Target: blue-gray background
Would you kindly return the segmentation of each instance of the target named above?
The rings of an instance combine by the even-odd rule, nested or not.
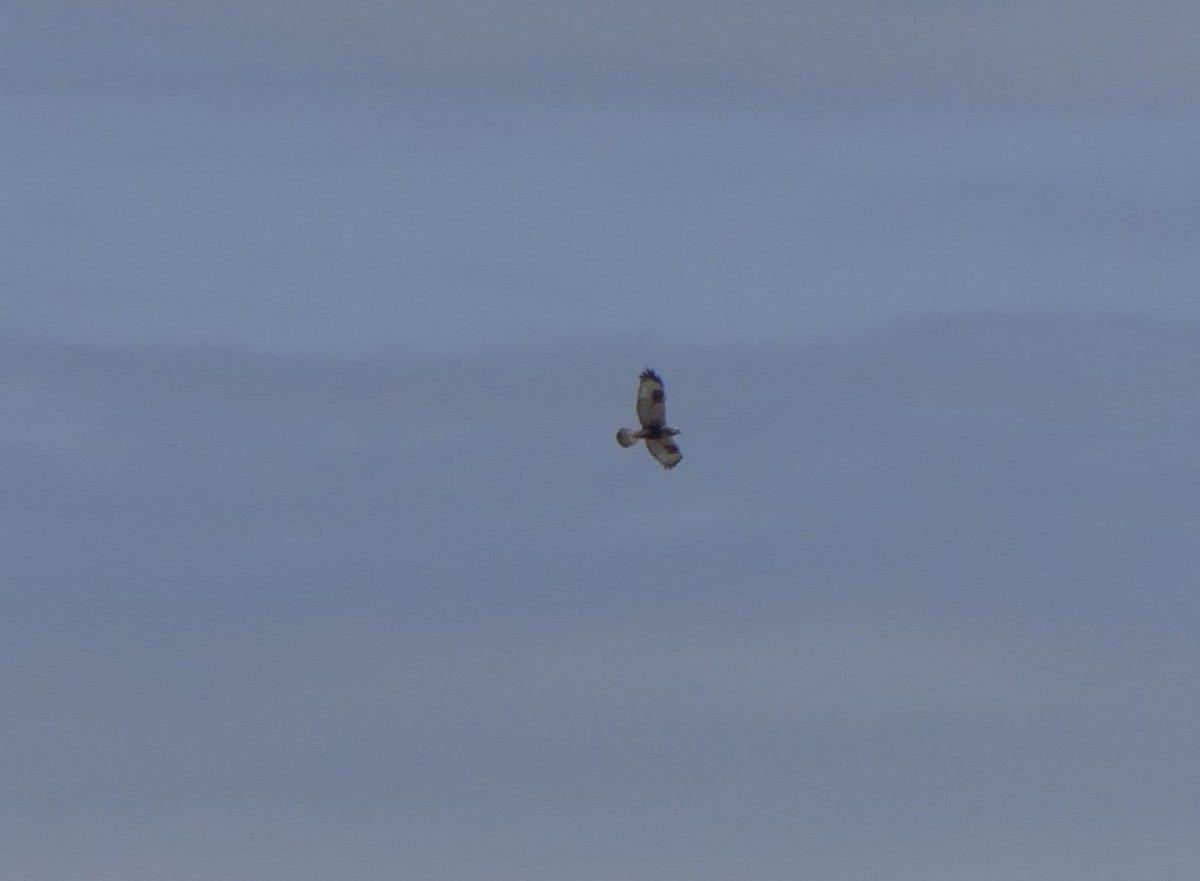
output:
[[[25,879],[358,879],[584,881],[607,879],[1110,879],[1191,877],[1200,861],[1199,473],[1196,376],[1200,373],[1200,7],[1166,2],[749,2],[715,7],[679,2],[40,2],[7,4],[0,39],[0,876]],[[686,459],[672,474],[612,439],[631,418],[637,371],[648,364],[663,373]]]

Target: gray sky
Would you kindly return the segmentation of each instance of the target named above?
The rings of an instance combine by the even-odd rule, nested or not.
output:
[[[572,101],[582,97],[782,97],[832,103],[885,101],[1093,108],[1145,111],[1198,109],[1200,66],[1194,48],[1200,9],[1186,0],[1085,0],[982,2],[975,0],[748,0],[734,4],[703,4],[673,0],[581,0],[568,4],[537,0],[492,4],[460,0],[417,2],[297,0],[286,4],[224,0],[188,5],[133,1],[43,0],[11,5],[1,70],[18,79],[109,89],[114,84],[167,89],[220,86],[235,92],[272,83],[316,91],[326,87],[381,88],[389,97],[399,93],[463,93],[495,97],[520,92]]]
[[[1195,10],[1186,4],[756,3],[712,11],[686,4],[290,4],[58,4],[14,8],[0,44],[0,451],[0,707],[0,874],[34,881],[178,879],[777,879],[983,881],[1186,877],[1199,862],[1197,644],[1200,496],[1194,378],[1200,370],[1200,115]],[[671,474],[612,438],[631,418],[637,371],[661,371],[686,460]]]

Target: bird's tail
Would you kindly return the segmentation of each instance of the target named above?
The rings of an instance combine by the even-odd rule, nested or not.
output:
[[[620,428],[616,434],[616,440],[622,447],[627,448],[633,446],[636,442],[636,438],[633,437],[633,433],[630,429],[624,428]]]

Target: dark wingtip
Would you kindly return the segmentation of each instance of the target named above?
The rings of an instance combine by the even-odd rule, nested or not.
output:
[[[646,379],[650,379],[658,382],[662,382],[662,380],[654,370],[650,368],[645,368],[640,375],[641,378]]]

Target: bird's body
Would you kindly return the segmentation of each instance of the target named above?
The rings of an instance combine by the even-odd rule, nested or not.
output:
[[[672,438],[681,432],[667,425],[665,414],[665,394],[661,378],[652,369],[645,369],[640,376],[636,405],[637,416],[641,425],[640,429],[621,428],[615,437],[621,446],[628,448],[640,440],[645,442],[647,450],[666,470],[674,467],[682,460],[682,454]]]

